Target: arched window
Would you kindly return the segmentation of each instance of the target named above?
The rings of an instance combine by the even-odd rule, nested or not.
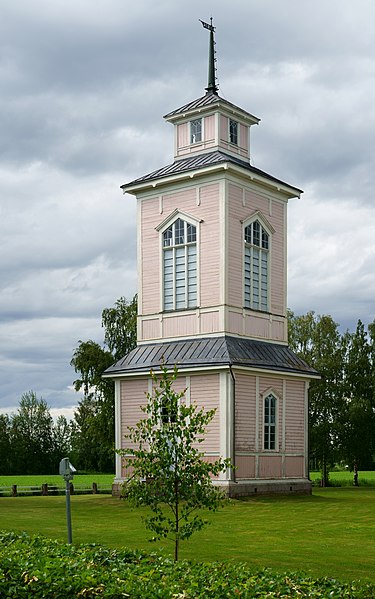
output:
[[[275,396],[271,393],[265,397],[264,402],[264,450],[276,450],[276,412],[277,400]]]
[[[269,297],[268,299],[269,277],[269,235],[259,220],[255,220],[244,227],[244,303],[245,307],[257,310],[268,311]]]
[[[196,226],[178,217],[163,233],[163,310],[169,310],[184,309],[196,307],[197,303],[197,259],[196,236]]]

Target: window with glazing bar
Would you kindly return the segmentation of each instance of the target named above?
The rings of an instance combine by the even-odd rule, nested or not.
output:
[[[264,450],[276,450],[276,408],[277,402],[276,398],[273,394],[269,394],[264,401]]]
[[[203,119],[200,118],[190,121],[190,143],[194,143],[201,142],[202,140],[202,120]]]
[[[238,145],[238,122],[231,119],[229,121],[229,139],[230,143],[237,145]]]
[[[196,226],[179,218],[163,232],[163,310],[170,310],[184,309],[196,307],[197,303],[197,258],[196,235]]]
[[[244,303],[245,307],[257,310],[268,311],[268,306],[269,300],[268,296],[269,278],[269,235],[259,221],[255,220],[244,228]]]

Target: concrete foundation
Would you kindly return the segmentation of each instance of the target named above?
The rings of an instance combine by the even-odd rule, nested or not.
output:
[[[236,481],[220,481],[216,484],[222,488],[228,498],[235,498],[262,495],[287,495],[291,494],[306,495],[311,495],[312,491],[312,482],[306,479],[267,479],[249,479],[247,480],[241,479]]]
[[[220,487],[228,498],[232,498],[247,497],[261,495],[288,495],[292,494],[305,495],[311,495],[312,491],[312,482],[306,479],[267,479],[252,479],[244,480],[234,481],[215,481],[214,484]],[[112,496],[117,497],[121,496],[121,487],[124,481],[116,479],[112,486]]]

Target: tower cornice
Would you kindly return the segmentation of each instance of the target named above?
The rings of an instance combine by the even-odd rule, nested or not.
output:
[[[252,166],[248,163],[225,154],[222,152],[217,151],[193,157],[177,160],[173,164],[169,165],[122,186],[123,192],[136,195],[140,192],[166,186],[172,183],[201,178],[208,175],[230,172],[247,180],[258,184],[264,187],[283,193],[287,198],[300,197],[302,190],[276,178],[263,171]]]
[[[235,116],[245,124],[250,126],[259,123],[261,119],[246,111],[216,94],[211,93],[192,101],[185,105],[177,109],[166,114],[163,118],[168,122],[175,123],[199,114],[200,115],[218,110],[231,116]]]

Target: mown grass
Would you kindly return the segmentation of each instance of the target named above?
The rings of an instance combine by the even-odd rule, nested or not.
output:
[[[334,486],[353,486],[353,481],[354,473],[349,471],[331,471],[329,474],[329,479],[330,483]],[[375,486],[375,471],[359,471],[358,476],[358,481],[360,486]],[[321,472],[310,472],[310,478],[312,481],[317,483],[321,478]]]
[[[365,488],[330,488],[326,489],[315,489],[311,497],[286,496],[282,497],[261,497],[240,501],[228,501],[224,508],[215,513],[206,515],[210,525],[181,544],[181,558],[197,561],[223,561],[246,562],[255,567],[270,567],[280,571],[291,570],[303,571],[314,577],[328,576],[344,580],[363,579],[375,581],[375,489]],[[125,501],[103,495],[89,496],[73,496],[71,500],[74,543],[87,542],[101,543],[114,548],[128,547],[171,554],[172,548],[168,541],[152,544],[148,542],[149,535],[140,518],[145,511],[132,508]],[[24,530],[32,534],[39,533],[52,538],[66,539],[65,498],[61,497],[32,497],[0,498],[1,529],[20,531]]]
[[[50,485],[62,487],[66,484],[63,479],[59,474],[54,475],[20,475],[0,476],[0,487],[9,487],[15,484],[20,487],[25,486],[32,486],[41,487],[42,484],[47,483]],[[75,474],[74,476],[73,483],[78,486],[82,487],[86,485],[90,487],[94,481],[99,485],[110,487],[114,479],[114,474],[93,474]]]

